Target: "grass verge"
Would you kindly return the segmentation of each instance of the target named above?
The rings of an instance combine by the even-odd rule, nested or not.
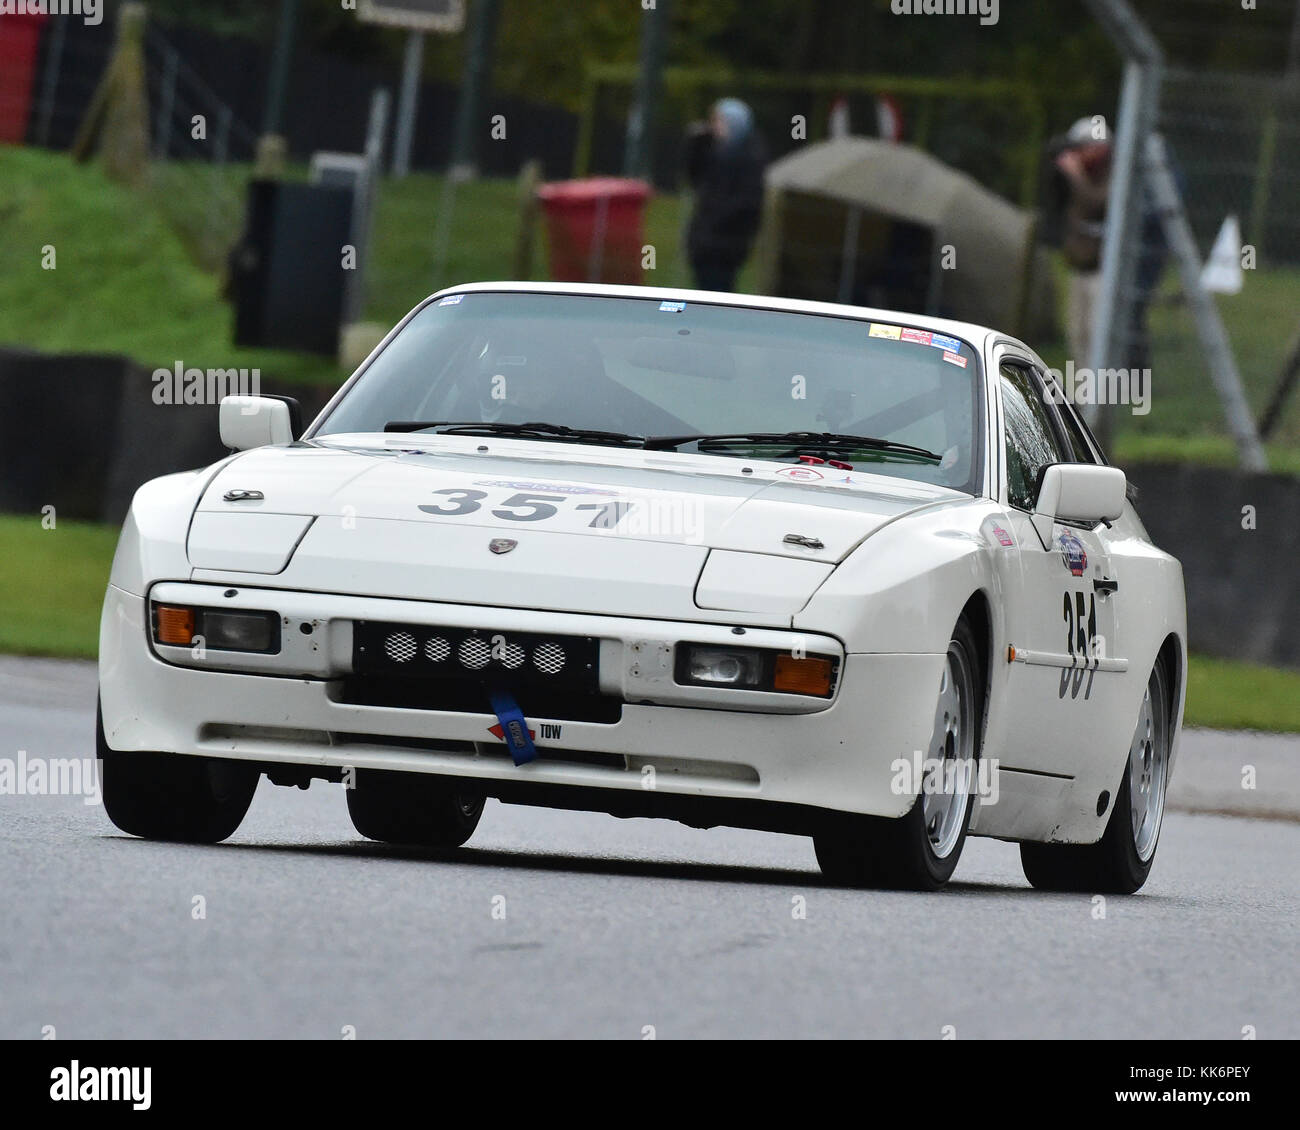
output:
[[[0,201],[0,344],[25,346],[44,351],[124,354],[151,368],[171,367],[180,359],[187,367],[260,369],[264,380],[338,382],[344,376],[332,359],[287,351],[233,347],[233,310],[221,297],[218,277],[200,270],[181,238],[150,199],[108,180],[96,165],[75,165],[67,156],[34,149],[0,146],[0,182],[5,190]]]
[[[0,517],[0,559],[4,560],[3,582],[0,586],[0,651],[31,655],[92,658],[97,654],[99,614],[118,536],[116,527],[60,520],[54,529],[44,529],[39,516],[4,515]]]
[[[1247,729],[1281,732],[1300,732],[1300,672],[1194,655],[1190,657],[1186,715],[1188,724],[1223,729]]]

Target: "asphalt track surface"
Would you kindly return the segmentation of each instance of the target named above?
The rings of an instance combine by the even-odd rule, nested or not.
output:
[[[0,1038],[38,1038],[52,1025],[58,1038],[228,1037],[233,1038],[534,1037],[1029,1037],[1240,1038],[1249,1027],[1261,1038],[1300,1037],[1295,939],[1300,913],[1300,740],[1197,732],[1186,736],[1157,861],[1144,892],[1131,898],[1041,894],[1027,887],[1014,845],[972,839],[949,889],[938,895],[852,891],[824,884],[807,839],[733,830],[694,831],[671,823],[490,804],[469,846],[445,857],[361,841],[350,825],[341,788],[317,782],[306,792],[263,784],[237,836],[212,847],[148,843],[117,833],[100,806],[69,796],[0,796]],[[92,756],[94,669],[92,665],[0,659],[0,758]],[[1241,768],[1255,765],[1258,788],[1241,789]]]

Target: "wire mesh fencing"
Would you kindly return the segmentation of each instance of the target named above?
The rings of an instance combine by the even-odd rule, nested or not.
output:
[[[151,113],[153,165],[150,187],[156,201],[198,262],[208,270],[219,269],[240,234],[246,186],[257,141],[255,130],[237,118],[229,106],[183,61],[175,48],[153,27],[145,39]]]
[[[1200,277],[1213,296],[1250,411],[1257,422],[1268,415],[1300,333],[1300,213],[1293,188],[1300,169],[1300,82],[1281,76],[1266,77],[1171,68],[1163,84],[1159,123],[1170,173],[1204,268]],[[1186,275],[1173,255],[1150,182],[1143,186],[1143,210],[1136,280],[1120,299],[1129,326],[1122,358],[1139,383],[1141,399],[1113,410],[1110,426],[1118,437],[1167,437],[1174,455],[1178,439],[1232,459],[1232,445],[1224,405],[1215,388],[1205,315],[1189,298]],[[1300,447],[1300,409],[1284,401],[1275,412],[1269,439],[1282,447]]]
[[[194,259],[206,270],[220,270],[240,231],[246,186],[257,141],[256,132],[234,114],[229,105],[192,69],[156,27],[150,24],[143,39],[149,120],[151,164],[143,185],[152,203],[161,209]],[[115,48],[110,25],[87,29],[67,20],[51,20],[44,31],[43,61],[34,92],[27,140],[33,145],[54,149],[69,149],[91,106]]]

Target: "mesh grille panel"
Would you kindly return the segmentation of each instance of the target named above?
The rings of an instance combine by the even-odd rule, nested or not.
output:
[[[442,626],[358,621],[354,623],[353,668],[357,674],[388,674],[405,678],[450,679],[472,679],[490,687],[496,685],[506,687],[529,685],[582,693],[598,693],[599,642],[596,638],[484,629],[467,629]]]
[[[462,642],[457,653],[460,664],[473,670],[478,670],[487,666],[492,661],[492,649],[486,641],[480,638],[469,638]]]
[[[418,649],[415,639],[407,632],[394,632],[387,636],[384,645],[385,652],[390,659],[398,663],[407,663],[414,657]]]
[[[555,643],[548,642],[538,646],[533,653],[533,662],[538,671],[551,675],[557,674],[565,668],[566,656],[562,647]]]

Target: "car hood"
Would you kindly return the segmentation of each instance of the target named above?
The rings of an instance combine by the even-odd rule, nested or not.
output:
[[[537,532],[689,545],[837,563],[876,529],[912,511],[967,497],[949,489],[868,473],[725,457],[491,438],[331,436],[322,441],[254,450],[232,460],[211,480],[198,505],[199,513],[249,513],[337,518],[346,523],[372,519],[426,525],[472,527],[510,536]],[[260,492],[261,498],[227,501],[246,491]],[[803,544],[785,541],[791,535],[806,540]]]
[[[719,611],[751,623],[789,624],[839,563],[875,530],[911,512],[965,498],[945,489],[867,474],[734,458],[492,438],[332,436],[328,440],[250,451],[218,469],[197,506],[186,543],[194,580],[255,583],[301,590],[655,618],[717,620]]]

